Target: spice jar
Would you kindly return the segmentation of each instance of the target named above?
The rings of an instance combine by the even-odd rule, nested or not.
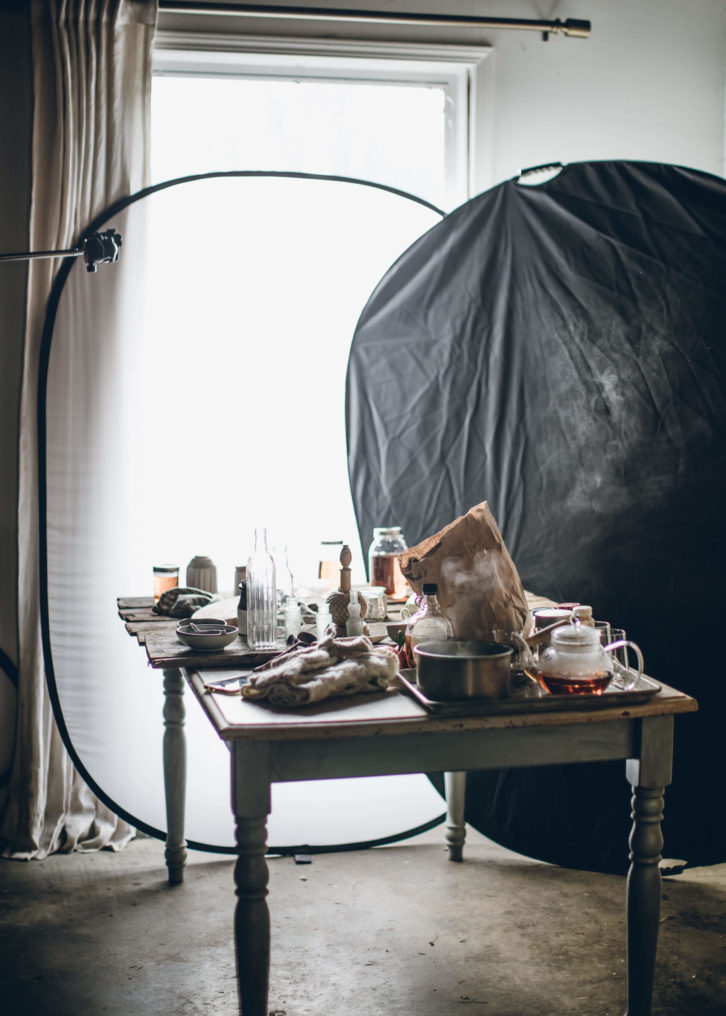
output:
[[[399,602],[405,601],[409,593],[408,583],[403,575],[397,556],[408,549],[401,527],[374,527],[373,540],[369,549],[369,581],[372,586],[384,586],[388,599]]]

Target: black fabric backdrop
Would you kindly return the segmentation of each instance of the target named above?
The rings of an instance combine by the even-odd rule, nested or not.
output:
[[[726,808],[717,780],[726,762],[726,685],[722,655],[725,507],[726,181],[669,165],[614,161],[568,165],[555,179],[534,188],[510,180],[457,208],[406,251],[377,286],[359,320],[349,358],[346,414],[350,480],[363,547],[368,546],[374,525],[399,524],[411,545],[487,499],[527,589],[555,598],[593,604],[596,617],[608,619],[642,645],[648,673],[699,698],[700,713],[676,719],[675,779],[665,798],[665,853],[696,864],[726,860]],[[488,836],[524,854],[565,865],[617,872],[626,868],[629,788],[621,765],[576,765],[468,774],[466,820]]]

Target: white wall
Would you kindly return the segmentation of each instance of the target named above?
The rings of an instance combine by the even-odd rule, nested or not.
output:
[[[477,153],[478,183],[484,186],[515,176],[522,168],[552,161],[567,162],[600,159],[638,159],[678,164],[724,175],[724,124],[726,5],[722,0],[567,0],[551,5],[505,3],[507,16],[533,17],[533,7],[554,7],[552,17],[590,19],[593,31],[586,41],[554,35],[545,43],[535,33],[492,33],[494,67],[487,71],[479,90],[481,136]],[[502,13],[502,3],[485,3],[480,13]]]

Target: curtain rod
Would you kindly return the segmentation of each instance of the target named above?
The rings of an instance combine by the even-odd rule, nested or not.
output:
[[[159,0],[159,10],[171,13],[212,14],[294,19],[425,26],[448,26],[452,27],[518,29],[540,31],[546,40],[550,33],[559,33],[576,38],[587,38],[591,30],[591,21],[571,19],[542,20],[480,17],[464,15],[401,13],[256,4],[198,2],[179,0]]]

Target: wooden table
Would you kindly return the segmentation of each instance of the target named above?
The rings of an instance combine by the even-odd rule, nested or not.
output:
[[[671,782],[674,715],[696,710],[696,700],[668,686],[644,703],[604,707],[602,702],[563,711],[525,711],[461,717],[432,716],[418,702],[394,689],[385,694],[337,700],[288,712],[207,691],[204,685],[220,678],[220,672],[196,661],[164,660],[165,707],[164,764],[167,777],[168,838],[167,857],[170,881],[181,881],[185,854],[183,831],[184,764],[182,692],[185,678],[231,756],[232,808],[235,816],[237,857],[234,874],[236,891],[235,934],[240,1011],[245,1016],[267,1016],[270,937],[267,898],[266,830],[271,784],[277,782],[430,772],[447,773],[447,838],[454,859],[460,859],[464,838],[464,777],[467,770],[624,759],[627,778],[632,787],[632,830],[629,841],[631,862],[626,889],[628,1002],[626,1016],[650,1015],[660,907],[661,822],[665,787]],[[230,662],[226,679],[246,664]]]

